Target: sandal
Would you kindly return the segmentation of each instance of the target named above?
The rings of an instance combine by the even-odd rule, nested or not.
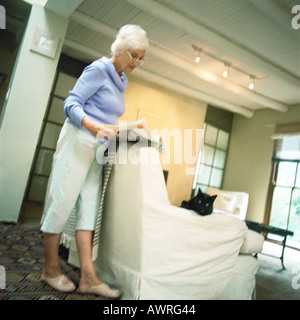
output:
[[[121,295],[121,291],[115,288],[112,288],[107,285],[108,284],[103,283],[100,285],[96,285],[92,286],[85,290],[76,290],[80,293],[85,294],[90,294],[99,295],[103,297],[110,298],[119,298]]]
[[[41,279],[41,280],[45,282],[53,288],[58,291],[63,292],[71,292],[75,290],[76,288],[76,287],[72,281],[69,278],[63,274],[57,277],[51,278],[53,277],[47,277],[42,274]]]

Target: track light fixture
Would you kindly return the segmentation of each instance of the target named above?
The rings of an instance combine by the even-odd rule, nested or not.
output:
[[[200,62],[201,59],[200,54],[202,50],[200,49],[197,50],[197,55],[195,59],[196,64],[197,63],[201,63]]]
[[[255,86],[255,81],[259,79],[262,79],[263,77],[258,78],[258,77],[243,70],[233,65],[229,62],[225,61],[210,53],[203,50],[195,45],[192,45],[192,47],[196,53],[195,62],[198,63],[200,62],[200,53],[210,57],[211,58],[215,60],[224,64],[224,70],[222,74],[223,78],[227,78],[228,76],[231,68],[241,73],[250,77],[251,81],[248,87],[249,87],[250,90],[253,90]]]
[[[254,75],[250,75],[251,83],[250,81],[249,88],[251,90],[253,90],[255,85],[255,81],[256,77]]]
[[[195,59],[195,62],[198,63],[199,63],[201,59],[200,54],[198,54]]]
[[[225,78],[229,75],[231,64],[226,62],[224,63],[225,69],[222,75],[223,75],[224,79]]]
[[[192,46],[193,48],[197,55],[196,54],[195,61],[197,63],[199,63],[201,59],[200,55],[202,51],[202,49],[197,47],[193,45]]]

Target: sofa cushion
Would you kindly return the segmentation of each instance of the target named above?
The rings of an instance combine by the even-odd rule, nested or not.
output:
[[[214,203],[214,207],[216,210],[225,211],[231,213],[233,213],[235,208],[235,205],[237,197],[224,192],[219,194],[218,194],[216,199]]]
[[[252,230],[248,229],[246,235],[244,239],[243,244],[240,250],[240,253],[247,254],[251,254],[261,252],[263,248],[264,238],[261,234]]]
[[[245,219],[247,211],[249,196],[247,193],[243,192],[227,191],[208,187],[205,192],[209,195],[219,195],[215,201],[214,206],[215,211],[219,213],[224,213],[232,215],[241,219]]]

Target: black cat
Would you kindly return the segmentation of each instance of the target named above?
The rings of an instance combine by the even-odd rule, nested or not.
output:
[[[181,206],[182,207],[187,209],[196,211],[199,214],[203,216],[211,214],[213,211],[213,203],[216,199],[217,195],[210,196],[210,195],[203,193],[202,192],[200,188],[196,197],[191,198],[189,201],[182,201]]]

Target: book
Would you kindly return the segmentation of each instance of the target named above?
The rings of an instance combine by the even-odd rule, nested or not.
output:
[[[118,133],[118,139],[125,139],[128,141],[139,141],[141,140],[146,141],[151,144],[151,146],[157,147],[160,152],[165,153],[163,142],[161,137],[159,136],[152,135],[150,130],[145,119],[140,119],[140,120],[129,122],[124,121],[119,123],[118,125],[112,126],[110,124],[110,128],[115,132]],[[105,148],[107,148],[107,143],[109,143],[109,140],[101,138],[99,139]]]
[[[161,136],[153,135],[152,135],[147,123],[145,119],[141,119],[136,121],[130,122],[122,122],[114,127],[113,128],[114,131],[119,133],[119,137],[122,132],[127,131],[126,136],[131,140],[137,141],[141,139],[150,141],[151,145],[157,147],[160,152],[164,154],[165,154],[165,148]]]
[[[117,125],[111,128],[115,131],[119,133],[119,136],[125,133],[123,132],[127,130],[127,137],[132,137],[134,138],[139,137],[142,139],[146,139],[152,141],[154,138],[151,134],[150,130],[145,119],[141,119],[136,121],[130,122],[121,122]]]
[[[113,130],[117,132],[124,130],[130,131],[133,130],[144,130],[148,133],[150,134],[150,131],[145,119],[141,119],[136,121],[130,122],[123,121],[119,124],[113,127]]]

